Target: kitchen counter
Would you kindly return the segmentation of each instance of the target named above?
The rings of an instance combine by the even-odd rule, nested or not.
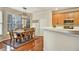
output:
[[[44,43],[44,50],[47,51],[79,51],[79,30],[77,29],[68,29],[58,28],[48,27],[46,28],[41,28],[43,29]]]
[[[58,28],[49,27],[45,28],[41,28],[45,31],[47,31],[59,33],[69,36],[73,36],[74,37],[79,38],[79,29],[68,29]]]

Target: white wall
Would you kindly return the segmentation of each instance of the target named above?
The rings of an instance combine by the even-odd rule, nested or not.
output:
[[[40,24],[40,28],[45,27],[51,27],[52,25],[52,10],[43,10],[45,11],[41,11],[39,12],[33,13],[33,17],[32,20],[39,20]],[[43,34],[41,30],[39,28],[36,32],[36,34],[41,35]],[[37,29],[38,27],[38,26],[34,24],[31,25],[34,25]],[[40,34],[39,32],[40,30]]]

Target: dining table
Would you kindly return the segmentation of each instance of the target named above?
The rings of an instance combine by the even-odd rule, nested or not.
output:
[[[12,32],[16,33],[21,33],[26,31],[23,30],[16,30]]]

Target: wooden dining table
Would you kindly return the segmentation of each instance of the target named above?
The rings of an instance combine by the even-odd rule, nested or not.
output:
[[[13,32],[15,37],[17,38],[18,33],[20,36],[19,35],[20,39],[26,37],[24,36],[28,36],[29,40],[31,36],[30,31],[31,30],[27,30],[25,31],[21,29],[14,31]]]
[[[23,30],[16,30],[12,32],[16,33],[21,33],[26,31]]]

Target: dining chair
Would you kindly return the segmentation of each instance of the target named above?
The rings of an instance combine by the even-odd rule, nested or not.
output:
[[[16,39],[12,30],[10,33],[9,31],[10,39],[10,44],[11,44],[15,45],[15,41]]]
[[[22,37],[21,33],[16,33],[16,42],[20,41],[18,42],[21,43],[22,39],[21,41]]]
[[[30,33],[32,40],[35,36],[35,28],[30,28]]]

